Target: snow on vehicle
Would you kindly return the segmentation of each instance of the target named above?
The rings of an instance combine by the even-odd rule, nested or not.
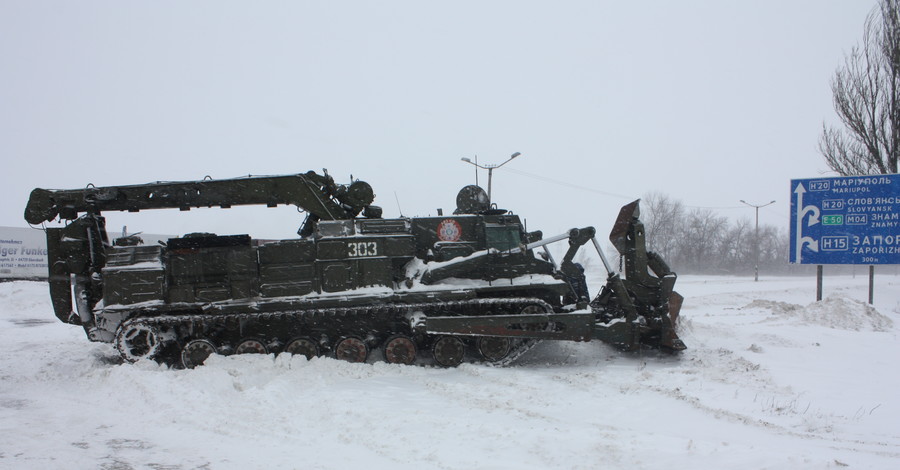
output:
[[[382,218],[370,184],[357,180],[347,185],[336,184],[328,174],[302,174],[58,190],[34,189],[24,214],[29,224],[66,220],[64,228],[47,228],[50,293],[56,316],[63,322],[82,326],[90,340],[113,343],[126,362],[150,359],[186,367],[199,365],[211,354],[272,353],[327,355],[354,362],[366,361],[372,350],[380,350],[386,362],[406,364],[427,360],[426,350],[437,365],[454,366],[467,359],[506,364],[541,340],[589,341],[595,338],[630,350],[646,345],[675,351],[686,348],[674,332],[682,299],[673,289],[676,276],[657,255],[646,251],[637,201],[623,207],[609,236],[625,264],[625,278],[614,271],[589,226],[545,239],[541,232],[526,232],[519,216],[493,206],[480,186],[467,186],[459,192],[453,216]],[[109,240],[102,212],[181,208],[292,204],[308,213],[296,239],[263,242],[246,235],[187,234],[158,245],[143,245],[137,236]],[[582,269],[572,260],[580,247],[593,243],[609,275],[606,283],[591,301]],[[545,246],[567,239],[570,248],[558,265]]]

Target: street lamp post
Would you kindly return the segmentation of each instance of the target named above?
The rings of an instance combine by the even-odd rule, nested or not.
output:
[[[758,215],[759,213],[759,209],[775,203],[775,200],[773,200],[768,203],[760,205],[755,205],[748,203],[744,200],[740,200],[740,202],[755,209],[756,216],[755,231],[755,269],[754,282],[758,281],[759,265],[759,219]]]
[[[498,164],[491,164],[481,165],[476,162],[473,162],[471,159],[464,157],[461,160],[468,163],[473,165],[479,168],[488,170],[489,174],[488,185],[488,197],[489,205],[492,200],[491,198],[492,180],[492,171],[504,165],[515,158],[522,154],[519,152],[515,152],[507,160],[502,163]]]

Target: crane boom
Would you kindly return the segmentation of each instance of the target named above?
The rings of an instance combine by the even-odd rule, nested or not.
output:
[[[362,181],[356,181],[349,185],[337,185],[328,174],[322,176],[310,171],[304,174],[276,176],[251,176],[231,179],[176,182],[160,182],[128,186],[90,187],[73,190],[51,190],[38,188],[32,191],[25,213],[25,219],[33,225],[57,219],[75,220],[80,213],[97,214],[103,211],[123,211],[136,212],[140,210],[174,208],[185,210],[193,208],[218,206],[224,208],[240,205],[266,205],[272,207],[281,204],[293,204],[315,216],[319,220],[333,220],[353,218],[373,201],[374,196],[371,186]]]

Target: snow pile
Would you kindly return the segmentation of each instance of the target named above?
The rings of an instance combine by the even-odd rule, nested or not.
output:
[[[743,307],[743,309],[759,309],[768,310],[777,315],[794,315],[796,311],[800,310],[802,306],[785,302],[760,299],[756,299],[749,304]]]
[[[893,330],[893,321],[880,313],[873,307],[864,302],[843,297],[829,297],[821,302],[812,303],[800,312],[800,318],[811,323],[821,324],[830,328],[852,331],[866,331],[885,332]]]
[[[888,317],[880,313],[872,306],[860,301],[839,296],[830,296],[823,301],[811,303],[805,307],[790,303],[765,300],[756,300],[742,308],[769,310],[774,316],[767,319],[767,321],[780,321],[785,320],[797,324],[821,326],[840,330],[857,331],[885,332],[893,330],[893,321]]]
[[[893,468],[900,459],[900,405],[895,398],[900,379],[894,372],[900,347],[892,320],[846,295],[804,308],[804,280],[786,278],[767,283],[734,278],[720,280],[682,276],[678,289],[685,297],[683,338],[689,349],[676,356],[648,350],[627,354],[600,343],[543,342],[506,369],[469,363],[453,369],[393,365],[378,361],[356,365],[326,358],[250,355],[209,358],[207,365],[191,370],[171,370],[148,361],[123,365],[110,344],[89,343],[81,328],[57,322],[53,315],[46,283],[0,283],[0,418],[0,468],[133,469],[341,468],[441,469],[610,469],[705,468],[752,469]],[[900,300],[900,292],[880,291],[878,308],[887,311]]]

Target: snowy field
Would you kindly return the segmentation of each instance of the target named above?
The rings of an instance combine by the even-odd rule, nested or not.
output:
[[[900,276],[877,275],[874,309],[867,306],[867,276],[825,277],[826,300],[815,304],[815,278],[737,278],[684,276],[675,287],[686,297],[680,335],[689,348],[678,356],[621,353],[600,343],[542,343],[506,369],[469,364],[454,369],[389,365],[385,363],[351,364],[334,360],[245,355],[213,358],[196,370],[169,370],[151,363],[121,365],[111,345],[89,343],[80,328],[59,323],[53,315],[45,283],[22,282],[0,283],[0,469],[234,469],[241,468],[318,469],[523,469],[757,469],[900,468],[900,340]]]

